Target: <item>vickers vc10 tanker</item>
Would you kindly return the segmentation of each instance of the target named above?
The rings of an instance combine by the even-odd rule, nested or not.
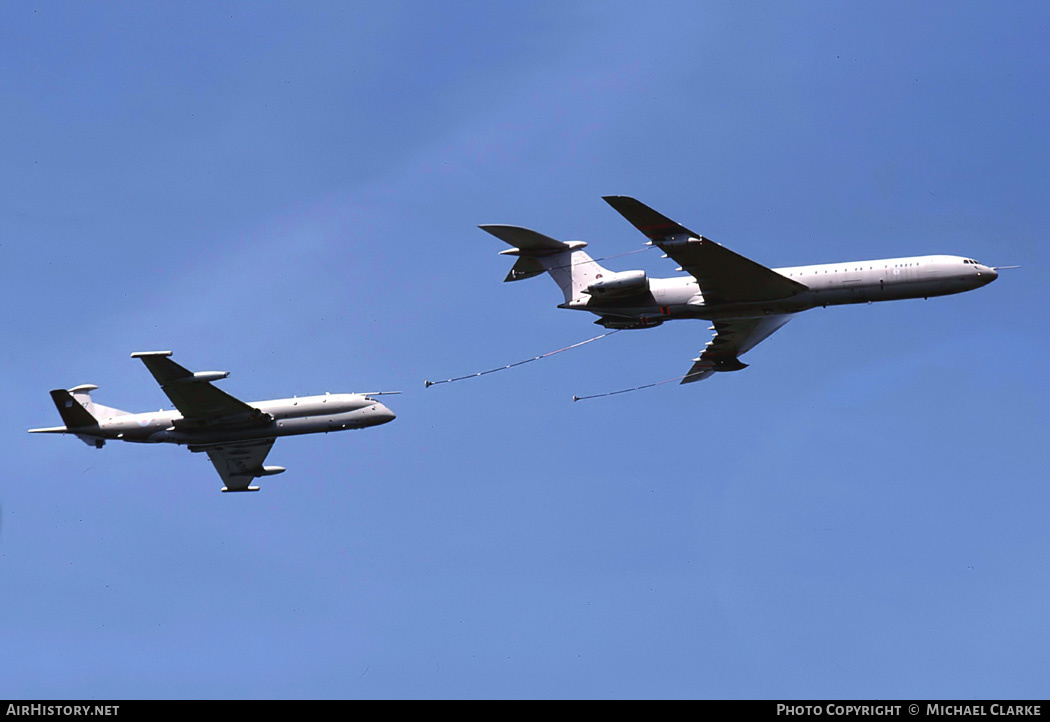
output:
[[[705,319],[713,322],[714,336],[680,383],[690,383],[704,379],[716,372],[737,371],[747,366],[738,358],[779,329],[797,313],[817,307],[948,295],[979,288],[997,279],[997,269],[963,256],[934,255],[769,269],[673,221],[635,199],[621,195],[603,198],[649,239],[646,245],[654,245],[689,275],[669,278],[649,278],[644,270],[613,272],[598,264],[584,250],[584,241],[562,242],[526,228],[506,225],[484,225],[479,227],[514,247],[500,253],[518,257],[505,281],[518,281],[548,272],[565,294],[559,308],[586,311],[600,316],[596,323],[610,329],[650,328],[674,319]]]

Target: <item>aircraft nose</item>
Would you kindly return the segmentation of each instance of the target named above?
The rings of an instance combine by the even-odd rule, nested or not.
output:
[[[376,422],[378,424],[387,423],[394,420],[396,416],[389,408],[382,404],[376,404],[375,410]]]
[[[996,269],[981,265],[979,273],[984,284],[990,283],[998,278],[998,273]]]

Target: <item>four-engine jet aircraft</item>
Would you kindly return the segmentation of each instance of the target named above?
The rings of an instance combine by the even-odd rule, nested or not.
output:
[[[736,371],[747,367],[738,358],[787,323],[795,313],[820,306],[927,297],[954,294],[984,286],[997,278],[997,270],[965,257],[937,255],[769,269],[678,224],[631,197],[609,196],[603,198],[649,239],[647,243],[658,247],[690,276],[650,279],[643,270],[613,272],[605,269],[582,250],[587,244],[582,241],[562,242],[525,228],[505,225],[484,225],[479,227],[514,247],[500,253],[519,257],[504,281],[517,281],[548,272],[563,290],[564,301],[559,308],[589,311],[601,317],[595,322],[609,329],[653,328],[668,320],[687,318],[712,320],[715,335],[680,383],[701,381],[716,372]]]
[[[389,409],[372,397],[392,392],[333,394],[245,403],[213,386],[210,382],[226,378],[230,372],[214,371],[192,372],[169,359],[170,351],[131,353],[132,358],[141,358],[177,410],[134,414],[93,403],[90,394],[97,386],[81,385],[68,390],[60,389],[49,392],[66,426],[28,430],[32,433],[68,433],[97,448],[102,448],[106,440],[152,443],[164,442],[185,445],[193,452],[206,452],[225,484],[223,491],[257,491],[259,487],[250,485],[254,478],[282,473],[285,468],[262,465],[276,437],[362,428],[384,424],[396,418]]]

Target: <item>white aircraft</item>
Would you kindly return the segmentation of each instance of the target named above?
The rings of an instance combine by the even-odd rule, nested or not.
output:
[[[257,491],[259,487],[249,485],[254,478],[282,473],[285,469],[279,466],[262,466],[276,437],[354,429],[384,424],[396,418],[391,411],[372,397],[396,392],[333,394],[245,403],[213,386],[210,382],[227,378],[230,372],[208,371],[194,373],[169,359],[171,351],[133,352],[132,358],[141,358],[177,410],[134,414],[93,403],[90,393],[99,387],[88,384],[49,392],[66,426],[30,429],[30,433],[52,433],[73,434],[89,445],[102,448],[107,440],[147,443],[173,443],[187,446],[190,451],[206,452],[225,484],[223,491]]]
[[[713,321],[714,336],[680,383],[700,381],[717,372],[737,371],[746,367],[738,358],[786,324],[794,314],[814,307],[947,295],[979,288],[997,279],[997,269],[959,256],[935,255],[770,269],[742,256],[678,224],[631,197],[609,195],[603,199],[650,239],[646,244],[658,247],[690,276],[650,279],[644,270],[613,272],[605,269],[582,250],[587,244],[582,241],[562,242],[525,228],[505,225],[484,225],[479,227],[514,247],[500,253],[519,257],[504,281],[516,281],[548,272],[563,290],[565,300],[558,308],[589,311],[601,317],[595,322],[609,329],[651,328],[673,319],[704,319]]]

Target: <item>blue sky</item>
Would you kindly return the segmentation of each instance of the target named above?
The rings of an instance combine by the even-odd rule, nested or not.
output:
[[[17,698],[560,698],[1045,698],[1050,642],[1046,471],[1048,304],[1040,283],[1050,214],[1046,3],[418,2],[371,3],[7,3],[0,7],[0,285],[6,340],[0,352],[6,468],[0,487],[0,697]],[[572,398],[681,376],[709,337],[703,321],[621,334],[516,370],[424,390],[423,379],[447,378],[528,358],[595,335],[591,317],[555,309],[561,294],[548,278],[503,285],[509,263],[478,223],[510,223],[589,243],[596,257],[637,250],[643,238],[600,199],[628,195],[770,267],[945,252],[1023,268],[964,296],[809,311],[749,354],[744,372],[574,404]],[[139,412],[168,405],[132,350],[171,349],[186,367],[232,371],[221,387],[245,401],[333,391],[397,390],[395,423],[366,431],[279,440],[267,461],[289,469],[253,495],[225,495],[208,460],[179,448],[111,444],[98,452],[71,438],[26,435],[26,428],[59,423],[47,390],[94,382],[100,403]],[[673,264],[648,251],[607,263],[672,276]]]

